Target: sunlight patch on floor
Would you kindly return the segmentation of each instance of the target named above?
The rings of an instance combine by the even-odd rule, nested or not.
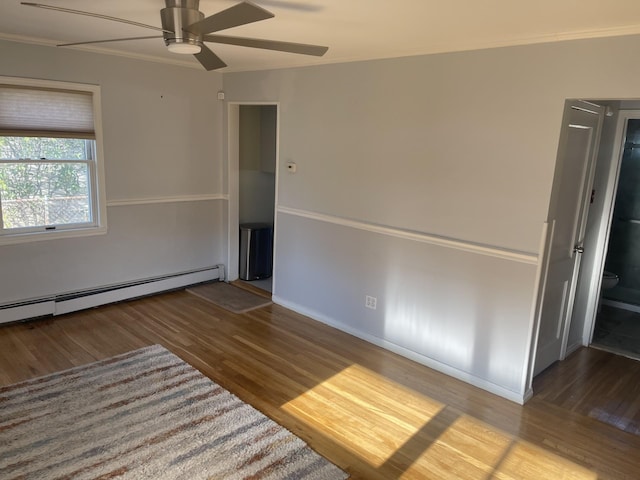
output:
[[[415,478],[532,479],[597,480],[597,475],[589,470],[548,451],[522,440],[518,440],[503,431],[403,386],[359,365],[352,365],[282,405],[282,409],[321,433],[330,437],[343,448],[353,453],[384,474],[390,472],[399,473],[401,478]]]
[[[439,473],[446,476],[454,474],[453,478],[532,480],[550,479],[577,480],[598,480],[595,473],[560,456],[522,440],[516,439],[504,432],[472,417],[462,414],[413,463],[410,473]]]
[[[375,467],[383,464],[409,439],[443,409],[444,405],[419,394],[378,374],[358,365],[352,365],[282,406],[283,410],[293,415],[322,432],[328,433],[345,448],[360,456]],[[361,415],[353,415],[354,408]],[[357,443],[352,442],[354,438],[360,438]]]

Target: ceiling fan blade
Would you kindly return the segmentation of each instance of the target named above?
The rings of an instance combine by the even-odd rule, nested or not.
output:
[[[194,56],[202,65],[205,69],[209,71],[226,67],[226,63],[219,58],[216,54],[207,47],[203,45],[200,53],[194,54]]]
[[[55,45],[61,47],[81,45],[93,44],[114,42],[136,40],[151,39],[164,38],[161,36],[145,36],[143,37],[134,37],[113,39],[103,40],[87,41],[70,43],[60,44]]]
[[[21,2],[22,5],[39,8],[80,15],[98,18],[106,20],[114,21],[131,25],[155,30],[170,33],[174,32],[158,27],[141,23],[119,18],[95,13],[47,5],[29,2]]]
[[[217,35],[204,35],[203,40],[209,42],[227,44],[255,48],[266,49],[306,55],[321,56],[327,52],[328,47],[314,45],[286,42],[269,40],[227,36]]]
[[[252,3],[246,1],[241,3],[210,16],[200,21],[187,26],[185,30],[191,33],[199,35],[218,31],[274,17],[274,14]]]

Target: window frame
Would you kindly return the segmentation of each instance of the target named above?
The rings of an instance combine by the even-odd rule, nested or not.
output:
[[[15,85],[19,87],[47,88],[51,89],[74,91],[91,94],[93,112],[95,139],[92,140],[91,159],[79,160],[48,160],[47,163],[55,163],[68,161],[72,163],[85,163],[88,167],[88,179],[90,207],[92,211],[92,222],[77,224],[67,224],[57,225],[52,229],[45,225],[41,226],[10,229],[4,229],[0,224],[0,245],[14,244],[29,242],[105,234],[107,230],[105,179],[103,156],[102,117],[101,106],[100,86],[96,85],[23,78],[0,76],[0,84]],[[19,163],[19,159],[2,161],[2,163]]]
[[[86,154],[86,158],[82,159],[72,159],[22,158],[12,159],[0,158],[0,165],[7,164],[39,164],[47,165],[58,164],[62,165],[67,164],[81,164],[86,168],[87,174],[87,198],[89,205],[91,220],[84,222],[52,224],[44,224],[33,226],[10,228],[5,228],[3,222],[4,219],[2,199],[0,197],[0,235],[7,235],[37,233],[44,230],[48,231],[57,230],[67,230],[97,227],[96,216],[96,206],[98,205],[95,193],[97,189],[95,183],[96,178],[95,171],[95,139],[77,139],[83,141]],[[16,138],[27,138],[25,137],[13,137]],[[40,137],[43,138],[53,138],[51,137]]]

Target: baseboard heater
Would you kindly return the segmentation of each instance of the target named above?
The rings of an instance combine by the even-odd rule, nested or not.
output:
[[[225,276],[224,264],[213,267],[117,284],[24,301],[0,305],[0,324],[5,323],[52,315],[59,315],[107,304],[171,290],[213,280],[224,280]]]

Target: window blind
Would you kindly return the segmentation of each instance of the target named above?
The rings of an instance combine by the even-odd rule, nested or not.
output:
[[[91,92],[74,91],[0,84],[0,135],[9,136],[39,136],[43,137],[95,139],[93,111],[93,100]]]

